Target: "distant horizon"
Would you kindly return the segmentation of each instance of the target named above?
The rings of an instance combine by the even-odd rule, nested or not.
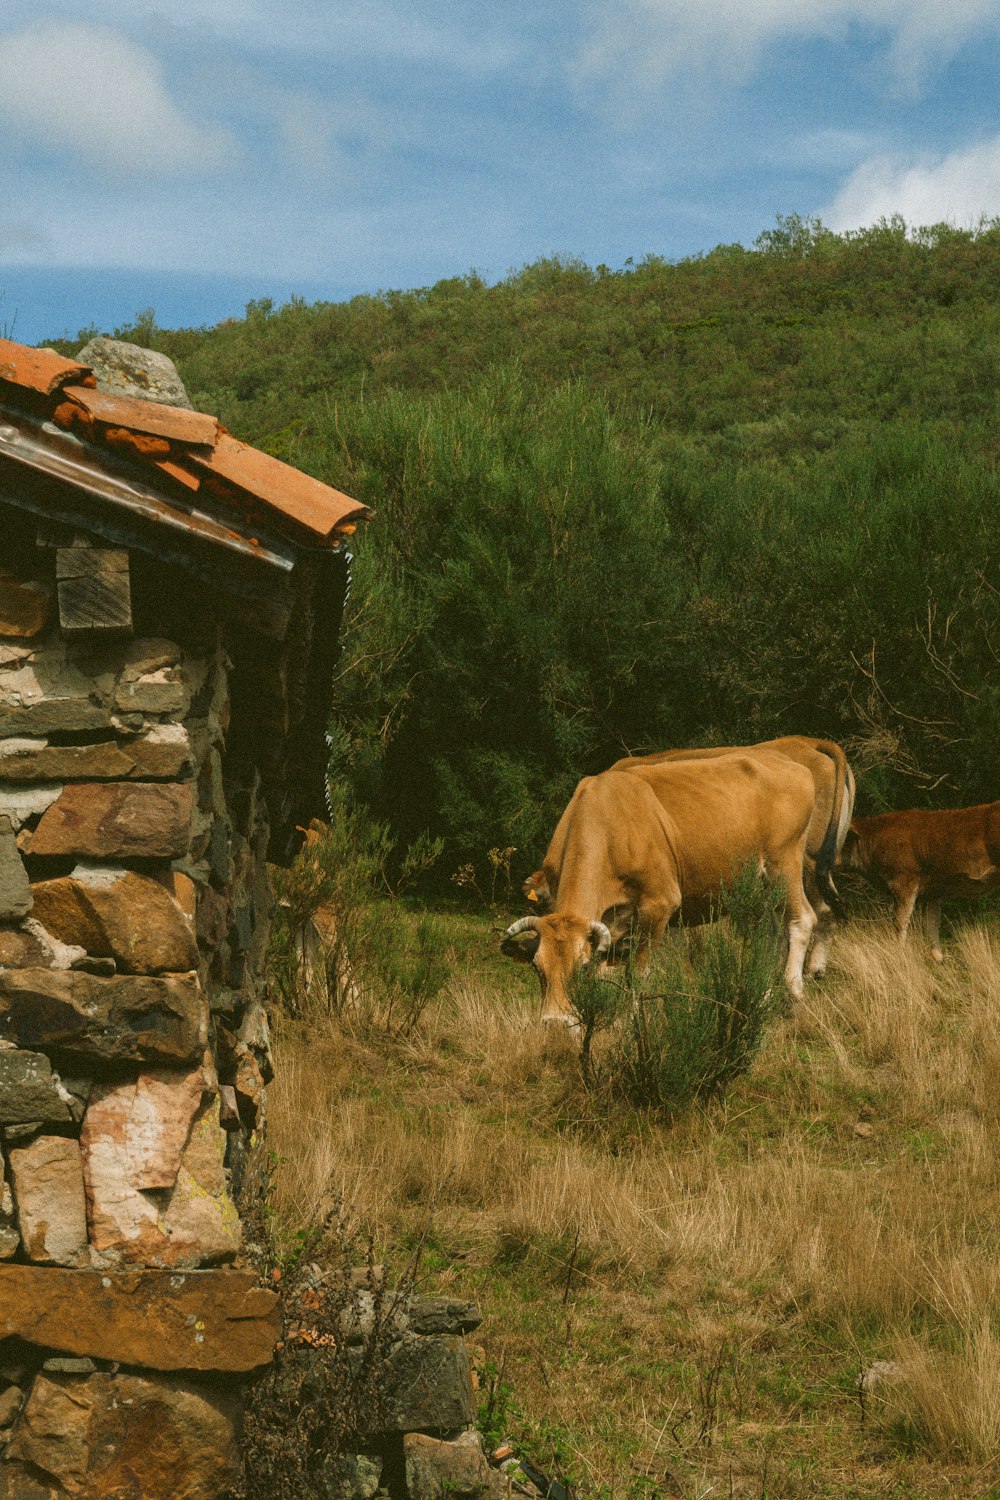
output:
[[[92,329],[107,334],[129,326],[151,308],[158,328],[171,329],[212,327],[229,319],[243,319],[248,302],[269,298],[281,306],[298,296],[310,303],[323,301],[338,302],[381,288],[331,285],[321,281],[178,271],[150,271],[139,268],[49,267],[0,265],[0,335],[28,345],[57,340],[75,341],[79,334]]]
[[[0,336],[31,346],[50,341],[76,342],[81,335],[108,334],[131,327],[151,310],[157,327],[165,331],[212,328],[228,320],[243,320],[250,302],[269,300],[278,308],[298,298],[309,304],[346,302],[355,297],[413,291],[455,278],[477,275],[493,286],[524,267],[548,259],[583,262],[594,270],[602,261],[569,251],[543,251],[501,271],[477,267],[438,267],[433,274],[376,282],[338,284],[320,279],[179,270],[151,270],[138,267],[40,266],[0,263]],[[653,258],[676,262],[708,254],[726,244],[743,244],[749,251],[769,230],[798,218],[807,223],[817,221],[794,213],[776,216],[747,242],[733,238],[672,255],[648,248],[610,267],[618,273]],[[907,224],[908,234],[927,226]],[[958,229],[974,230],[979,226],[959,225]]]

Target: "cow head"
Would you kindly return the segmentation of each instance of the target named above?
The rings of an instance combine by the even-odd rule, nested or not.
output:
[[[522,890],[525,897],[531,905],[534,912],[541,915],[551,912],[553,904],[552,892],[546,872],[540,869],[529,875],[522,885]]]
[[[577,969],[592,961],[604,959],[611,948],[612,934],[604,923],[565,914],[523,917],[507,929],[501,941],[501,952],[517,961],[530,963],[538,976],[543,996],[542,1020],[574,1024],[575,1018],[567,993],[568,982]]]
[[[850,870],[861,870],[864,866],[862,843],[860,834],[853,821],[848,830],[836,861],[838,867]]]

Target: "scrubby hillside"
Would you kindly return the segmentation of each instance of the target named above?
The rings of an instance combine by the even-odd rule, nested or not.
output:
[[[486,879],[488,850],[514,848],[515,871],[532,868],[576,779],[629,749],[747,740],[791,731],[829,734],[847,743],[863,773],[861,808],[970,802],[995,797],[996,666],[1000,640],[996,529],[1000,331],[1000,229],[928,231],[908,238],[899,223],[844,237],[789,219],[748,250],[729,246],[676,266],[653,259],[619,273],[550,260],[489,286],[472,277],[338,305],[250,306],[245,320],[202,331],[159,333],[148,320],[135,332],[175,356],[197,404],[218,411],[233,431],[369,501],[378,515],[357,548],[356,581],[335,710],[337,772],[404,842],[423,831],[446,840],[442,877],[469,862]]]
[[[932,968],[916,941],[905,954],[869,914],[844,933],[831,977],[767,1031],[758,1061],[720,1100],[696,1102],[671,1118],[593,1089],[625,1023],[621,1017],[598,1037],[589,1089],[574,1036],[541,1033],[531,979],[495,951],[503,897],[536,864],[576,779],[630,750],[744,741],[796,731],[839,738],[859,771],[861,811],[995,799],[1000,625],[997,524],[1000,372],[1000,227],[907,235],[899,223],[844,237],[789,219],[748,250],[730,246],[674,266],[654,259],[620,272],[542,261],[491,287],[472,277],[334,306],[249,307],[246,319],[207,331],[125,330],[177,358],[193,399],[243,437],[367,500],[378,514],[356,549],[355,584],[331,722],[335,779],[362,828],[374,812],[389,828],[351,891],[352,849],[335,850],[341,929],[370,968],[364,986],[318,1004],[302,999],[279,941],[273,971],[280,1057],[269,1117],[282,1235],[315,1221],[337,1192],[387,1252],[425,1240],[427,1285],[480,1296],[485,1310],[482,1421],[586,1496],[622,1499],[1000,1496],[1000,1302],[997,1168],[1000,964],[994,932],[965,918],[949,933],[949,965]],[[405,847],[425,898],[468,897],[479,912],[372,905],[371,884],[397,886]]]

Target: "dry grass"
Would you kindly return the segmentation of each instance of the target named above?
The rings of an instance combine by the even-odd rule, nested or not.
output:
[[[1000,1183],[995,1148],[1000,1112],[1000,941],[980,926],[958,933],[941,968],[876,924],[848,930],[836,948],[836,969],[772,1035],[754,1070],[718,1105],[665,1128],[650,1119],[597,1110],[581,1084],[575,1039],[535,1025],[536,998],[524,977],[495,957],[485,924],[455,922],[456,978],[408,1043],[360,1042],[330,1022],[278,1027],[279,1066],[270,1098],[270,1140],[280,1159],[277,1208],[291,1227],[311,1220],[337,1192],[384,1247],[407,1245],[432,1221],[427,1270],[431,1283],[481,1296],[489,1351],[514,1380],[521,1429],[586,1491],[610,1494],[728,1493],[749,1496],[990,1494],[1000,1471],[1000,1270],[997,1259]],[[857,1398],[857,1374],[873,1359],[893,1360],[901,1371],[888,1396],[867,1406]]]

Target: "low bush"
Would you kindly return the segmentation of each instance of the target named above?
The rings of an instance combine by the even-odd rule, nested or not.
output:
[[[399,856],[386,828],[351,807],[343,788],[331,788],[329,823],[313,822],[298,860],[278,878],[279,907],[272,935],[269,968],[272,984],[284,1012],[296,1016],[313,1013],[336,1015],[346,1026],[367,1033],[378,1030],[391,1036],[408,1036],[448,978],[440,920],[433,915],[407,912],[398,897],[410,878],[438,858],[441,842],[419,838]]]
[[[573,997],[583,1024],[582,1060],[586,1077],[606,1094],[628,1102],[631,1106],[673,1117],[696,1100],[720,1096],[750,1066],[761,1047],[768,1024],[785,1005],[779,920],[784,894],[750,866],[738,871],[720,899],[720,920],[702,931],[682,931],[676,941],[663,944],[645,978],[629,965],[619,986],[585,978],[578,981]],[[589,1053],[591,1035],[617,1016],[621,1018],[611,1048],[597,1078]]]

